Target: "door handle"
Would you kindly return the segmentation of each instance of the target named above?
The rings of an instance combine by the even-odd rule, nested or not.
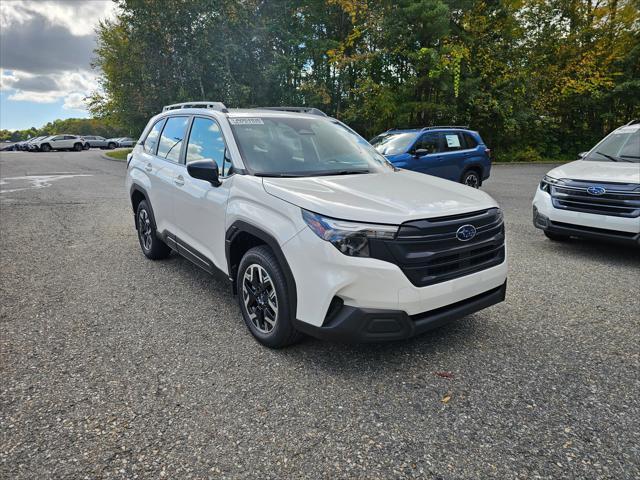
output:
[[[174,180],[174,183],[178,186],[183,186],[185,182],[184,183],[184,178],[182,175],[178,175]]]
[[[149,163],[144,166],[146,167],[144,167],[147,172],[151,172],[152,171],[152,167],[151,163]]]

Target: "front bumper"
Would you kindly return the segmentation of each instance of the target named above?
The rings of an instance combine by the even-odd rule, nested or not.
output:
[[[640,218],[626,218],[555,209],[552,203],[550,195],[538,188],[533,201],[533,223],[535,227],[548,232],[560,235],[582,237],[634,246],[640,246]]]
[[[296,283],[297,297],[296,319],[302,324],[298,329],[322,336],[322,331],[344,331],[349,329],[343,325],[336,327],[337,323],[346,324],[347,320],[355,324],[369,323],[369,318],[359,319],[363,314],[382,312],[385,318],[390,311],[394,319],[401,318],[402,333],[395,332],[391,337],[401,339],[421,332],[415,319],[431,312],[443,310],[502,286],[507,279],[507,262],[461,277],[422,287],[413,285],[398,265],[373,258],[357,258],[344,255],[328,242],[319,239],[309,228],[305,228],[281,247],[287,259]],[[329,313],[337,299],[344,305],[338,317],[346,317],[343,322],[336,316]],[[411,318],[413,323],[408,323],[406,318]],[[359,331],[358,325],[351,327]],[[329,325],[329,330],[321,330]]]
[[[345,342],[380,342],[406,339],[432,330],[456,319],[460,318],[501,302],[505,299],[507,281],[503,285],[467,299],[439,308],[411,316],[400,310],[392,310],[372,309],[349,306],[344,306],[321,326],[314,326],[301,321],[296,321],[296,329],[320,339]]]

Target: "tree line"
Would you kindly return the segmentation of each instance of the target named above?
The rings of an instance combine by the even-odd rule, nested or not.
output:
[[[640,0],[235,0],[118,0],[117,18],[99,24],[95,67],[102,72],[101,91],[90,97],[91,112],[128,130],[141,131],[148,119],[166,104],[184,101],[207,100],[222,101],[230,107],[301,105],[317,107],[341,119],[368,138],[392,127],[462,124],[478,130],[500,160],[519,160],[569,157],[589,147],[610,130],[640,115]]]
[[[0,130],[0,141],[7,141],[16,142],[44,135],[68,134],[87,135],[98,135],[107,138],[120,137],[128,135],[128,131],[124,127],[112,125],[104,119],[96,118],[72,118],[68,119],[59,119],[48,123],[40,128],[32,127],[27,129],[10,131],[11,130]]]

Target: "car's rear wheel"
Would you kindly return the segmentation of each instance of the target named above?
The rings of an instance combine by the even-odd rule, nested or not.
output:
[[[545,236],[551,240],[553,241],[557,241],[561,242],[563,241],[567,241],[571,238],[569,236],[555,233],[547,231],[544,231]]]
[[[40,148],[42,152],[49,152],[51,149],[50,145],[48,144],[42,144]]]
[[[478,171],[474,169],[469,169],[464,172],[461,178],[460,182],[468,186],[475,188],[479,188],[481,185],[481,180],[480,175]]]
[[[246,325],[258,342],[270,348],[280,348],[298,341],[301,336],[293,326],[294,313],[290,308],[289,295],[286,280],[281,266],[270,248],[264,245],[253,248],[246,252],[240,263],[237,279],[239,304]]]
[[[91,144],[87,143],[83,145],[83,149],[85,150],[89,150],[91,146],[89,145]]]
[[[157,235],[150,208],[145,199],[138,204],[136,212],[136,225],[140,246],[145,256],[151,259],[155,260],[167,258],[170,254],[171,250]]]

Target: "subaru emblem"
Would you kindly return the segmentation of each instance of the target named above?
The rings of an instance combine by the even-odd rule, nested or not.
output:
[[[467,224],[458,228],[456,232],[456,236],[459,241],[468,241],[474,238],[476,234],[476,229],[473,225]]]
[[[589,194],[598,196],[603,194],[606,193],[606,189],[600,186],[590,186],[586,189]]]

